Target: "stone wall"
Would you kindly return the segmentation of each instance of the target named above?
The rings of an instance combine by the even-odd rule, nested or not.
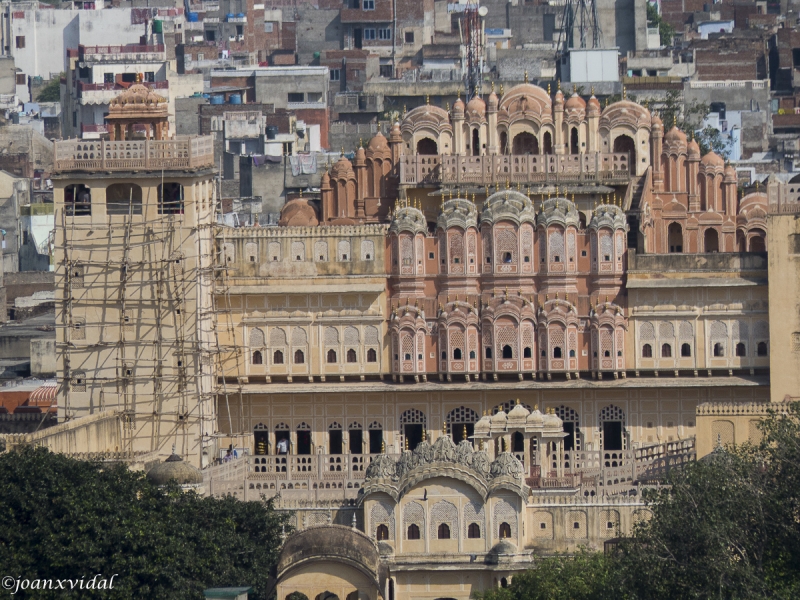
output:
[[[10,450],[17,446],[28,445],[47,448],[53,452],[69,454],[119,452],[123,451],[122,434],[122,426],[118,412],[109,411],[66,422],[48,429],[29,434],[0,436],[6,443],[6,448]]]
[[[31,365],[31,375],[34,377],[47,378],[56,376],[56,351],[55,338],[52,339],[34,339],[30,341]]]

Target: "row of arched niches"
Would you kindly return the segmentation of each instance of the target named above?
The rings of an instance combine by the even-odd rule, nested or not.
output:
[[[568,198],[553,198],[535,203],[520,191],[500,190],[487,198],[480,213],[474,203],[462,197],[443,201],[434,233],[430,233],[424,214],[410,205],[395,209],[390,226],[393,309],[389,328],[392,339],[391,357],[394,374],[415,376],[433,371],[446,374],[579,372],[624,370],[624,343],[627,320],[621,301],[622,275],[625,269],[627,226],[623,209],[603,203],[586,216]],[[425,297],[438,296],[438,306],[432,307]]]
[[[614,205],[603,204],[593,210],[589,219],[578,211],[574,203],[566,198],[545,199],[537,207],[531,199],[519,191],[509,189],[496,192],[488,197],[479,213],[474,203],[467,199],[457,198],[444,201],[436,223],[438,266],[434,273],[426,272],[425,239],[429,234],[426,219],[421,211],[411,206],[398,207],[391,216],[390,235],[392,247],[392,274],[400,277],[438,274],[454,276],[560,274],[575,274],[584,271],[601,274],[621,275],[624,269],[627,224],[624,210]],[[580,258],[588,258],[588,268],[582,269]]]

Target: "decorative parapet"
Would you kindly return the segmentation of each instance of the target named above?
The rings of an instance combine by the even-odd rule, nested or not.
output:
[[[411,487],[423,480],[432,477],[447,476],[456,478],[471,484],[485,497],[495,489],[502,487],[513,491],[526,499],[529,492],[523,481],[524,468],[518,459],[508,452],[503,452],[492,462],[485,451],[475,451],[469,441],[465,440],[456,446],[450,437],[446,435],[438,438],[432,446],[424,439],[414,451],[405,451],[396,461],[390,456],[383,454],[376,456],[366,469],[362,498],[370,493],[384,492],[398,500]]]
[[[301,238],[311,236],[317,237],[364,236],[385,236],[389,225],[383,224],[370,224],[366,225],[322,225],[313,227],[307,226],[265,227],[221,227],[217,235],[217,239],[286,238]]]
[[[140,140],[118,141],[84,140],[68,140],[55,142],[54,172],[91,172],[190,169],[214,167],[213,136],[185,136],[167,140]]]
[[[451,184],[492,185],[509,183],[532,184],[568,182],[602,183],[626,183],[630,177],[629,155],[625,153],[585,153],[578,155],[494,155],[475,157],[451,155],[403,155],[400,164],[400,184],[438,183]]]
[[[760,417],[767,416],[773,412],[781,414],[787,414],[788,410],[787,404],[783,403],[764,402],[762,403],[753,402],[739,403],[715,402],[700,403],[696,409],[696,416],[756,416]]]

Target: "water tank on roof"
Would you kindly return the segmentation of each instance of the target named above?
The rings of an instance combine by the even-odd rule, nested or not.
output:
[[[153,23],[153,32],[156,33],[163,33],[163,21],[161,20],[154,20]]]
[[[226,17],[226,21],[229,21],[233,19],[234,18],[234,14],[232,13],[227,13],[225,19]]]
[[[231,94],[229,97],[229,103],[233,105],[238,105],[242,104],[242,99],[240,94]]]
[[[274,125],[268,125],[266,128],[266,138],[269,140],[275,140],[278,133],[278,127]]]
[[[221,105],[225,103],[225,99],[224,96],[220,95],[210,96],[210,104],[215,105]]]
[[[197,12],[188,12],[187,15],[187,21],[190,22],[197,22],[199,21],[199,17]]]
[[[236,16],[236,17],[241,19],[246,17],[244,13],[238,13]]]

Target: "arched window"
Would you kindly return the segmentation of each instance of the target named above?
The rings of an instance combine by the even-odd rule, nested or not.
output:
[[[539,154],[539,146],[538,139],[532,134],[528,132],[523,132],[514,136],[512,143],[512,154],[518,155],[535,154]]]
[[[736,345],[735,350],[735,355],[738,357],[745,357],[746,355],[746,347],[744,343],[739,341]]]
[[[276,350],[273,354],[273,364],[284,364],[284,359],[283,352],[279,350]]]
[[[725,353],[724,352],[724,347],[722,343],[718,342],[714,344],[713,353],[714,357],[724,357]]]
[[[504,154],[508,154],[508,135],[506,131],[500,131],[500,153],[506,155]]]
[[[389,531],[387,525],[383,524],[379,524],[377,528],[376,533],[376,537],[377,541],[389,540]]]
[[[512,434],[511,443],[511,452],[524,452],[524,436],[521,432],[517,431]]]
[[[460,348],[455,348],[453,351],[453,360],[462,360],[462,352]]]
[[[652,346],[649,344],[644,344],[642,348],[642,357],[645,358],[652,358]]]
[[[505,263],[510,264],[512,261],[512,256],[511,252],[504,252],[502,256],[502,262]]]
[[[765,234],[759,230],[754,230],[759,233],[750,238],[750,252],[766,252],[765,238]]]
[[[681,357],[691,357],[691,345],[688,343],[683,343],[681,347]]]
[[[707,228],[704,234],[704,252],[708,253],[712,253],[719,252],[719,238],[718,234],[716,230],[711,228]]]
[[[438,147],[437,142],[430,138],[421,138],[417,143],[416,153],[419,155],[438,155]]]
[[[766,356],[768,355],[768,351],[766,342],[759,342],[757,346],[757,356],[762,357]]]
[[[571,358],[575,358],[575,351],[574,349],[570,349],[569,352],[569,357]]]
[[[504,345],[502,349],[502,358],[505,359],[512,359],[513,357],[513,351],[511,346],[509,345]]]
[[[532,358],[532,351],[531,347],[525,347],[523,350],[523,358]]]
[[[346,359],[348,363],[353,363],[357,362],[357,355],[355,349],[350,348],[347,352]]]
[[[256,350],[252,354],[252,364],[255,365],[262,365],[263,363],[263,357],[261,351]]]
[[[408,525],[407,534],[407,540],[420,540],[420,530],[419,526],[415,524]]]
[[[668,244],[670,253],[682,253],[683,249],[683,241],[681,224],[676,223],[670,223],[668,230]]]
[[[307,423],[303,422],[297,428],[296,434],[297,444],[297,455],[308,455],[312,454],[312,441],[311,428]]]
[[[571,128],[570,141],[570,154],[579,154],[579,140],[578,131],[576,127]]]
[[[605,350],[603,354],[604,357],[610,357],[610,352],[609,350]]]
[[[543,150],[544,154],[552,154],[552,137],[550,131],[544,133],[543,140]]]
[[[437,534],[438,539],[451,539],[451,534],[449,525],[445,523],[441,523],[438,527]]]
[[[139,185],[127,183],[111,184],[106,190],[106,206],[107,214],[114,215],[142,214],[142,189]]]
[[[330,363],[336,363],[337,361],[337,355],[335,350],[331,349],[327,351],[327,362]]]
[[[64,191],[64,202],[67,216],[86,216],[91,215],[91,192],[89,188],[82,184],[74,184],[66,187]]]
[[[561,347],[554,347],[553,350],[553,358],[558,358],[558,359],[562,358],[562,351]]]
[[[614,140],[613,149],[614,153],[626,153],[630,156],[631,173],[635,175],[635,169],[637,160],[635,142],[629,135],[620,135]]]
[[[474,128],[472,132],[472,143],[471,141],[472,149],[472,156],[480,156],[480,141],[479,132],[478,128]]]
[[[370,348],[367,352],[367,361],[368,363],[372,363],[377,362],[377,354],[375,349]]]
[[[471,523],[468,527],[467,537],[470,539],[480,539],[480,525],[477,523]]]
[[[296,350],[294,354],[294,363],[297,364],[304,364],[304,354],[302,350]]]
[[[492,359],[492,348],[487,346],[485,349],[485,358],[488,359]]]
[[[664,358],[668,358],[672,357],[672,353],[671,346],[672,345],[664,343],[666,344],[662,344],[661,351],[661,357]]]
[[[328,440],[329,444],[328,453],[334,455],[339,455],[343,453],[343,433],[342,426],[337,422],[332,422],[328,428]],[[338,464],[335,468],[339,469],[341,468]],[[330,467],[333,471],[333,466]]]
[[[184,188],[180,183],[172,182],[167,182],[158,185],[157,193],[159,204],[159,214],[183,214],[184,210]]]
[[[471,350],[469,353],[469,357],[470,359],[474,359],[476,358],[476,354],[474,350]]]
[[[511,537],[511,528],[509,523],[504,522],[499,525],[499,539],[506,539]]]

